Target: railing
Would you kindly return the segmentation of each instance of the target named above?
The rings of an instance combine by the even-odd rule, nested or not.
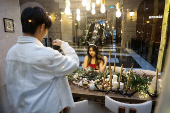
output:
[[[150,59],[149,57],[148,59],[149,50],[150,46],[150,42],[148,41],[141,40],[134,38],[132,38],[131,41],[131,49],[134,51],[149,62],[155,67],[157,66],[158,53],[159,53],[160,42],[154,42],[152,51],[151,60]],[[165,52],[164,54],[162,67],[164,66],[165,56],[166,56],[166,52],[168,45],[168,43],[167,43],[165,48]]]

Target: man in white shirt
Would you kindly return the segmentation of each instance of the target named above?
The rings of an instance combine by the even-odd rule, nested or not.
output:
[[[12,47],[9,51],[7,55],[6,62],[6,80],[7,90],[9,101],[12,107],[16,113],[58,113],[66,107],[74,107],[74,103],[69,85],[65,75],[69,74],[76,70],[79,65],[79,60],[77,55],[74,49],[70,47],[67,43],[60,40],[54,40],[53,45],[60,46],[63,51],[65,55],[60,54],[57,50],[53,50],[52,48],[44,47],[41,41],[44,37],[51,26],[51,20],[43,9],[38,7],[32,8],[30,7],[25,9],[22,13],[21,17],[22,29],[24,34],[18,38],[17,44]]]

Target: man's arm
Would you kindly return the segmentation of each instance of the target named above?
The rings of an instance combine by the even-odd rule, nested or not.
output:
[[[53,69],[52,69],[55,76],[61,76],[66,75],[71,73],[77,69],[79,65],[79,59],[76,53],[75,54],[75,50],[71,47],[69,45],[67,42],[63,42],[62,40],[61,44],[57,44],[60,46],[61,46],[61,48],[63,51],[65,55],[63,55],[57,51],[55,51],[56,53],[53,60],[53,64],[52,65]]]

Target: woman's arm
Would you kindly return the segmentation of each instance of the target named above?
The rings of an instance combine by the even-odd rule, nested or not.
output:
[[[104,65],[102,60],[100,63],[99,66],[99,72],[103,73],[106,67],[107,63],[107,57],[106,56],[102,57],[104,58]]]
[[[81,68],[87,68],[88,64],[88,56],[86,55],[84,59],[83,67]]]

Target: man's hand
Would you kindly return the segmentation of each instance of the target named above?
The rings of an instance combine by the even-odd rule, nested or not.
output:
[[[58,39],[54,40],[53,40],[52,44],[57,46],[61,46],[61,45],[63,41],[62,41]]]

